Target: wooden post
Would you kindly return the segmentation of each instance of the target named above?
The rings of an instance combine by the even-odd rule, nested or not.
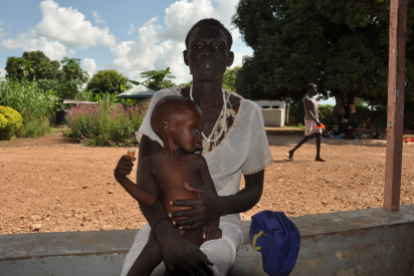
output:
[[[391,0],[390,13],[390,34],[389,57],[388,103],[387,134],[386,162],[385,177],[384,208],[391,211],[398,211],[400,206],[400,195],[401,181],[402,163],[403,131],[405,76],[406,37],[408,0]]]

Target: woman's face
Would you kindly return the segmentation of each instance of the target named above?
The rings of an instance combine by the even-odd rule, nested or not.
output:
[[[191,73],[196,80],[211,82],[221,79],[225,72],[227,67],[232,65],[234,57],[234,54],[230,50],[224,31],[214,27],[207,26],[205,27],[200,27],[193,30],[189,40],[189,49],[184,51],[184,61],[189,68]]]

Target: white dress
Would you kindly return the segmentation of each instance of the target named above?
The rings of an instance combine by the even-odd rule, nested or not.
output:
[[[236,194],[240,189],[241,174],[248,175],[263,170],[273,162],[267,139],[260,107],[249,100],[244,99],[240,96],[233,93],[232,95],[242,98],[237,114],[231,114],[231,110],[227,112],[227,117],[231,116],[235,119],[231,127],[224,131],[225,137],[217,144],[212,145],[204,141],[203,148],[210,148],[210,151],[203,151],[202,153],[208,163],[209,170],[219,196],[228,196]],[[221,217],[219,226],[222,231],[222,239],[205,242],[200,248],[214,265],[213,270],[216,275],[225,276],[233,266],[237,252],[243,241],[242,227],[239,214],[232,214]],[[163,146],[163,143],[151,128],[150,119],[155,104],[163,97],[170,95],[180,96],[180,89],[174,88],[172,89],[164,89],[157,92],[152,99],[146,116],[137,134],[138,142],[144,134]],[[147,242],[151,229],[147,223],[137,234],[130,251],[125,258],[121,276],[125,276]],[[153,272],[152,276],[162,276],[166,268],[162,262]],[[210,136],[218,133],[224,116],[221,114]]]

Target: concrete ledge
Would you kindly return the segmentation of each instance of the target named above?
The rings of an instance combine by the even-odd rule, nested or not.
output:
[[[335,213],[312,215],[291,218],[301,233],[301,247],[297,263],[292,275],[414,275],[414,205],[401,206],[401,212],[390,212],[380,208]],[[116,230],[114,231],[22,234],[5,235],[0,236],[0,275],[17,275],[21,276],[32,275],[119,275],[124,258],[132,243],[137,230]],[[261,269],[261,255],[252,249],[249,243],[248,236],[250,222],[243,222],[244,237],[245,241],[238,253],[235,265],[229,276],[255,276],[268,275]]]

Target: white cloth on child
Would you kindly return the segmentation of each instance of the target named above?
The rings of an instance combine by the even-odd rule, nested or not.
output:
[[[241,103],[233,126],[226,133],[226,137],[211,151],[204,154],[212,178],[219,196],[228,196],[236,194],[240,189],[241,174],[247,175],[263,170],[274,162],[268,144],[261,111],[258,105],[234,93],[233,95],[241,98]],[[221,217],[219,226],[222,230],[222,239],[205,242],[200,248],[214,265],[213,270],[216,276],[225,276],[229,272],[233,265],[236,257],[236,253],[243,242],[243,233],[239,214],[232,214]],[[150,118],[155,105],[161,98],[170,95],[180,96],[180,91],[177,87],[172,89],[164,89],[157,92],[152,99],[145,118],[137,134],[138,141],[145,135],[163,145],[162,141],[155,133],[151,127]],[[125,258],[121,276],[125,276],[137,258],[147,242],[151,228],[147,223],[137,234],[130,251]],[[162,262],[153,272],[152,276],[162,276],[166,268]]]

